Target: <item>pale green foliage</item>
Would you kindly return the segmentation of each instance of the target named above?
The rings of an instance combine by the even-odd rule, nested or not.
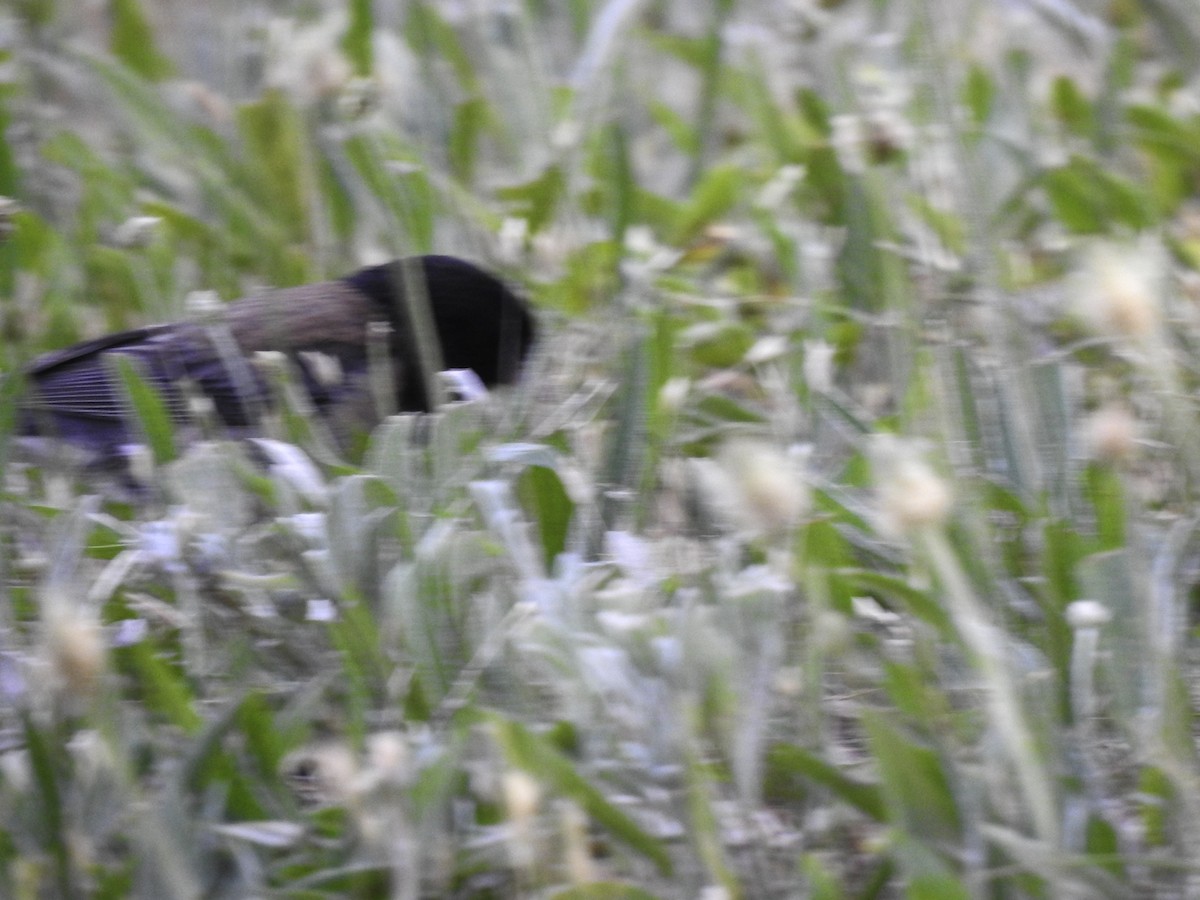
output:
[[[134,459],[139,502],[56,459],[29,461],[12,444],[18,378],[0,384],[0,457],[5,461],[0,585],[0,896],[191,897],[1171,897],[1188,895],[1200,854],[1200,770],[1194,742],[1197,420],[1200,122],[1195,115],[1200,18],[1186,3],[1107,4],[1104,20],[1063,4],[915,0],[338,4],[246,4],[218,21],[183,17],[184,4],[121,0],[105,33],[69,5],[27,0],[0,13],[0,219],[0,362],[13,371],[36,350],[133,324],[183,315],[188,292],[213,289],[225,298],[342,273],[383,256],[432,251],[464,254],[501,270],[540,310],[542,342],[519,390],[423,416],[391,417],[356,444],[313,417],[281,361],[278,404],[252,443],[181,434],[130,366],[119,373],[148,448]]]

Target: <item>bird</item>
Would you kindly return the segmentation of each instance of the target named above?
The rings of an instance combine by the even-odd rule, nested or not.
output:
[[[236,433],[254,429],[276,393],[257,362],[261,351],[278,351],[291,361],[316,414],[332,419],[351,406],[358,422],[364,409],[378,407],[371,393],[372,347],[384,346],[394,383],[394,409],[427,413],[433,396],[424,374],[435,369],[471,369],[487,387],[515,383],[534,341],[537,327],[528,305],[497,277],[460,257],[427,254],[363,268],[340,279],[267,291],[224,305],[211,321],[184,321],[153,325],[97,338],[37,357],[24,371],[27,387],[16,427],[22,436],[60,439],[105,462],[119,458],[140,439],[113,357],[127,357],[143,380],[156,392],[176,425],[195,424],[196,398],[206,398],[217,420]],[[418,335],[437,336],[432,361],[428,342]]]

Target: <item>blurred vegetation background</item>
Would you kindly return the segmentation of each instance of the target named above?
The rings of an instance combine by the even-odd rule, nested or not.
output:
[[[1200,215],[1200,10],[1189,0],[608,0],[370,3],[13,0],[0,10],[0,366],[13,374],[37,352],[112,330],[188,316],[193,291],[229,298],[336,275],[398,255],[454,252],[501,271],[538,309],[544,337],[519,390],[390,420],[347,453],[294,401],[264,418],[259,442],[183,441],[146,398],[129,398],[151,449],[136,458],[137,503],[59,459],[29,459],[13,431],[21,378],[0,383],[0,895],[15,897],[909,898],[1192,897],[1200,890],[1200,774],[1195,743]]]

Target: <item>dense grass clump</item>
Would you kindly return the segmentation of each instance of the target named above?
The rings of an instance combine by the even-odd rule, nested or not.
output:
[[[330,434],[279,372],[280,405],[263,417],[258,441],[184,440],[128,372],[130,410],[147,438],[126,476],[103,478],[53,451],[33,457],[13,433],[21,378],[0,382],[0,897],[1062,898],[1191,897],[1200,881],[1200,766],[1196,745],[1197,647],[1192,606],[1198,575],[1200,288],[1200,15],[1186,2],[1085,4],[914,0],[496,3],[253,3],[207,17],[202,4],[121,0],[95,6],[25,0],[0,13],[0,369],[13,374],[36,352],[111,330],[196,314],[198,290],[229,298],[340,274],[391,256],[454,252],[499,270],[539,309],[542,340],[520,389],[386,421],[358,443]]]

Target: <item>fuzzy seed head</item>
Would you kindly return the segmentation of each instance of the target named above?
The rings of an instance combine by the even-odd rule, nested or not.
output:
[[[751,439],[732,439],[723,446],[717,460],[730,479],[736,494],[736,511],[746,529],[755,533],[774,533],[789,528],[803,515],[809,504],[809,491],[797,464],[789,454],[764,441]]]
[[[577,804],[564,800],[561,806],[561,827],[565,849],[566,869],[572,884],[579,885],[589,884],[597,879],[598,872],[590,850],[590,841],[587,816]]]
[[[1085,421],[1085,437],[1090,457],[1103,463],[1116,464],[1128,460],[1135,452],[1139,435],[1139,428],[1137,420],[1128,408],[1119,404],[1109,404],[1092,412]]]
[[[1086,325],[1098,335],[1141,341],[1153,335],[1160,326],[1162,317],[1161,297],[1166,271],[1166,257],[1160,243],[1147,238],[1134,243],[1098,241],[1089,246],[1075,284],[1075,301],[1079,316]]]
[[[67,695],[92,696],[98,690],[105,668],[106,651],[104,638],[100,624],[87,610],[63,603],[61,608],[49,613],[46,622],[46,647],[53,671]]]
[[[365,771],[367,784],[391,784],[402,785],[407,782],[411,768],[410,756],[407,742],[404,735],[397,731],[385,731],[373,734],[366,739],[366,760]]]
[[[502,788],[506,806],[511,820],[516,824],[523,826],[529,822],[536,813],[541,797],[541,789],[536,779],[524,772],[514,770],[505,773],[502,779]]]
[[[524,772],[512,770],[502,775],[502,790],[509,816],[509,826],[507,843],[510,857],[514,865],[521,869],[531,869],[537,861],[537,844],[534,831],[534,820],[541,797],[541,789],[536,779]]]
[[[950,513],[953,503],[951,487],[929,464],[919,457],[913,447],[890,435],[881,435],[875,442],[873,457],[881,526],[884,531],[895,536],[903,536],[928,528],[934,528],[944,524]]]

